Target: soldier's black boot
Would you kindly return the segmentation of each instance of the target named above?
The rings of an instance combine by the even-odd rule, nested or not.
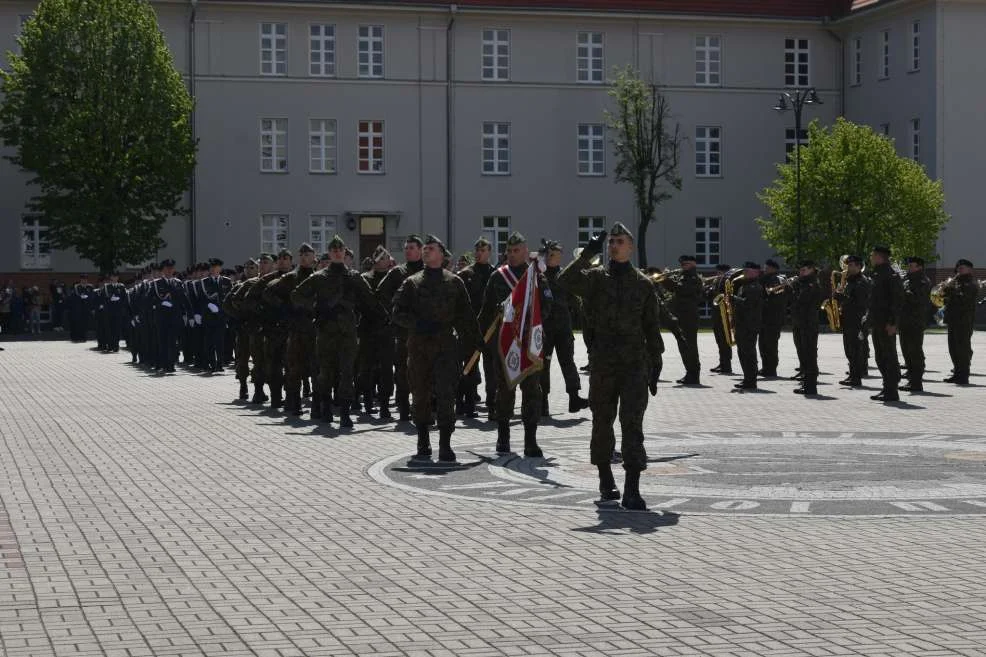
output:
[[[322,395],[321,414],[321,418],[323,422],[329,423],[333,421],[333,402],[331,393],[325,393]]]
[[[647,507],[639,492],[639,485],[640,471],[626,471],[624,494],[623,492],[622,505],[625,509],[645,511]]]
[[[286,390],[285,411],[291,415],[296,416],[302,415],[302,411],[300,391],[300,386],[292,386],[291,388]]]
[[[589,407],[589,400],[579,396],[577,392],[569,393],[569,404],[568,409],[570,413],[578,412]]]
[[[411,420],[410,411],[410,404],[408,396],[402,395],[397,397],[397,409],[399,413],[399,422],[408,422]]]
[[[439,428],[440,439],[439,450],[439,461],[448,463],[456,461],[456,456],[451,447],[451,436],[453,431],[452,427]]]
[[[525,457],[534,458],[539,458],[543,457],[542,451],[538,445],[536,439],[537,423],[532,424],[525,424],[524,431],[524,453]]]
[[[606,463],[597,466],[599,471],[599,488],[601,499],[605,501],[617,500],[621,498],[621,494],[616,485],[614,476],[610,464]]]
[[[272,409],[276,409],[282,407],[284,403],[282,396],[282,388],[280,387],[271,386],[271,393],[270,406]]]
[[[319,419],[322,414],[322,395],[317,391],[313,391],[310,400],[310,417],[313,419]]]
[[[429,459],[432,455],[432,450],[430,444],[429,429],[427,425],[423,426],[418,426],[417,429],[418,437],[416,458]]]
[[[373,399],[371,393],[364,393],[363,398],[363,406],[364,414],[371,415],[374,409],[373,406]]]
[[[478,417],[478,413],[476,411],[476,403],[471,391],[468,391],[463,403],[463,413],[466,418],[474,418]]]
[[[379,407],[379,415],[380,419],[393,419],[389,409],[389,398],[385,397],[380,397],[378,401]]]
[[[249,396],[248,384],[246,380],[241,380],[239,390],[239,400],[247,400]]]
[[[268,397],[263,390],[263,384],[254,383],[254,394],[252,398],[250,403],[255,404],[260,404],[268,401]]]
[[[340,428],[352,428],[354,425],[349,413],[350,413],[350,402],[342,402],[340,410]]]
[[[505,454],[510,453],[510,435],[509,422],[499,422],[497,427],[498,433],[498,437],[496,447],[496,451],[501,454]]]

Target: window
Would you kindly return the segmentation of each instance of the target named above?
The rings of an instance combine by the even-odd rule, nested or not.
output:
[[[335,75],[335,26],[328,24],[311,24],[310,29],[310,76],[330,77]]]
[[[881,123],[880,126],[880,131],[883,136],[890,137],[890,123]]]
[[[581,83],[603,83],[603,34],[598,32],[577,32],[577,81]]]
[[[384,51],[383,26],[376,25],[372,26],[364,25],[359,27],[358,52],[359,78],[382,78],[384,74]]]
[[[695,138],[695,174],[699,177],[717,177],[721,175],[721,127],[697,126]]]
[[[695,85],[716,86],[721,85],[721,38],[717,36],[703,36],[696,36],[695,45]]]
[[[714,266],[720,264],[721,244],[721,217],[697,217],[695,221],[695,231],[696,239],[695,246],[697,266]]]
[[[509,216],[483,216],[483,232],[487,234],[489,240],[492,244],[493,248],[493,254],[497,255],[505,253],[507,240],[510,234],[510,227],[511,221]]]
[[[482,174],[487,175],[506,175],[510,173],[510,123],[501,123],[487,122],[483,124],[482,143]]]
[[[785,131],[785,151],[788,156],[795,152],[796,143],[798,140],[802,144],[807,144],[808,140],[808,130],[803,128],[801,129],[799,138],[797,141],[795,128],[787,128]]]
[[[509,30],[495,29],[484,29],[483,33],[482,46],[482,80],[502,81],[509,80],[509,58],[510,36]]]
[[[260,169],[264,172],[287,172],[288,168],[287,153],[287,119],[263,118],[261,122],[260,163]]]
[[[360,121],[358,125],[358,173],[384,173],[384,121]]]
[[[332,119],[311,119],[309,131],[310,165],[309,171],[315,173],[336,173],[336,121]]]
[[[920,68],[920,21],[913,21],[911,31],[911,71],[918,71]]]
[[[884,79],[889,78],[890,72],[890,33],[888,29],[881,32],[881,48],[880,71],[879,70],[880,79]]]
[[[853,84],[857,85],[861,84],[862,78],[862,39],[859,37],[853,39]]]
[[[605,230],[605,216],[579,216],[578,221],[577,246],[584,248],[595,234]]]
[[[262,75],[270,75],[283,76],[287,74],[287,23],[260,23],[260,63]]]
[[[920,119],[915,118],[911,120],[911,156],[913,160],[920,162],[921,151],[920,150]]]
[[[810,87],[809,54],[809,40],[800,38],[786,38],[785,43],[785,86],[790,87]]]
[[[578,129],[577,147],[578,159],[578,174],[584,176],[605,176],[604,126],[600,124],[579,124]]]
[[[313,214],[309,216],[309,231],[308,242],[313,248],[317,255],[327,252],[327,245],[336,232],[336,216],[325,214]]]
[[[47,227],[42,222],[42,218],[38,215],[24,215],[22,219],[21,254],[21,269],[51,269],[50,257],[51,253]]]
[[[280,249],[288,248],[288,236],[289,216],[285,214],[265,214],[261,216],[261,252],[277,254]]]

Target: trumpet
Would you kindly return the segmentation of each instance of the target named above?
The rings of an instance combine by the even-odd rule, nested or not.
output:
[[[659,283],[671,277],[679,275],[685,271],[681,268],[671,270],[666,270],[662,272],[657,272],[647,275],[653,283]]]
[[[780,294],[792,286],[796,279],[788,277],[782,274],[778,274],[778,279],[781,281],[776,285],[766,288],[765,292],[770,295]]]
[[[597,254],[590,260],[590,265],[594,267],[599,266],[602,262],[601,255]],[[579,258],[584,250],[584,247],[579,247],[573,250],[573,255],[575,259]]]
[[[954,276],[938,284],[933,287],[930,293],[930,299],[932,304],[937,308],[943,308],[945,304],[945,294],[947,290],[956,286],[957,282]],[[980,291],[986,289],[986,279],[975,281]],[[979,304],[984,302],[980,299]]]

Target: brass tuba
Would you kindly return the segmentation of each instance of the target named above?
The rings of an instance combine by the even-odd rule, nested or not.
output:
[[[713,304],[718,306],[723,327],[723,331],[727,344],[731,347],[735,345],[735,311],[732,298],[736,286],[741,284],[745,279],[742,269],[732,269],[723,276],[723,291],[714,298]]]
[[[836,293],[844,291],[848,274],[848,254],[840,257],[839,264],[841,269],[837,270],[833,269],[830,280],[830,297],[822,302],[821,309],[825,312],[830,330],[833,332],[840,332],[842,328],[841,321],[841,305],[839,301],[836,297]]]

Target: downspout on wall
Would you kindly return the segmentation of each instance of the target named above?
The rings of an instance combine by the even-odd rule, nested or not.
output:
[[[830,18],[825,18],[822,24],[826,26],[825,31],[835,40],[839,43],[840,55],[840,72],[839,76],[840,82],[840,103],[839,116],[845,117],[846,101],[847,92],[846,75],[846,52],[845,43],[841,36],[827,26],[831,23]]]
[[[454,158],[454,58],[455,52],[453,34],[455,18],[458,8],[457,4],[450,4],[449,9],[449,19],[446,29],[446,170],[446,189],[447,193],[446,206],[446,238],[448,246],[452,249],[456,248],[453,229],[454,223],[454,176],[453,172]]]
[[[195,67],[196,59],[196,40],[195,25],[198,0],[190,0],[191,11],[189,21],[188,37],[189,41],[188,54],[188,64],[189,78],[188,89],[193,102],[190,119],[192,140],[193,144],[197,142],[195,81],[196,77]],[[190,207],[189,212],[189,264],[197,261],[196,253],[197,249],[196,240],[196,196],[197,162],[192,171],[189,190]]]

